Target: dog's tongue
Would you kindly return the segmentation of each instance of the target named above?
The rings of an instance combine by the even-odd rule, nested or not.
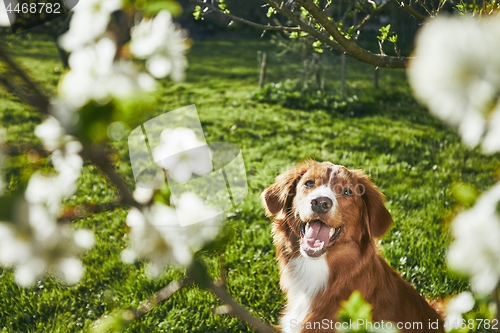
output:
[[[305,240],[310,247],[319,247],[322,241],[324,242],[324,246],[328,245],[329,241],[329,234],[330,228],[326,225],[319,221],[314,221],[309,223],[309,229],[306,230],[304,237]]]

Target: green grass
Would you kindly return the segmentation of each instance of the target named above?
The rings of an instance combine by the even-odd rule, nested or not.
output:
[[[264,321],[276,324],[285,299],[278,287],[278,274],[269,221],[265,217],[258,198],[261,191],[272,183],[276,175],[298,161],[310,157],[366,170],[387,197],[387,206],[396,224],[381,241],[383,251],[390,264],[428,298],[443,297],[467,289],[466,281],[447,272],[444,259],[447,245],[451,239],[448,230],[451,217],[460,208],[453,198],[451,188],[458,182],[470,183],[482,191],[491,186],[499,175],[499,156],[487,157],[462,145],[457,134],[433,118],[411,98],[403,70],[382,70],[379,92],[372,89],[373,68],[348,59],[347,96],[357,95],[361,101],[351,113],[334,110],[302,110],[257,102],[247,97],[256,91],[258,76],[257,50],[273,50],[267,41],[246,36],[195,42],[189,54],[189,68],[186,81],[177,85],[162,80],[160,90],[155,95],[158,100],[157,106],[144,112],[143,120],[192,103],[196,104],[208,142],[224,141],[237,143],[242,149],[248,176],[249,194],[245,201],[229,215],[226,223],[236,231],[219,258],[214,255],[205,257],[211,272],[216,275],[218,263],[223,262],[228,272],[228,288],[233,297]],[[0,268],[0,332],[76,332],[88,330],[92,322],[116,308],[135,307],[169,282],[184,275],[182,269],[172,269],[156,280],[146,278],[143,264],[127,265],[121,263],[119,254],[127,245],[125,218],[128,209],[124,207],[74,221],[75,226],[93,229],[97,239],[96,247],[83,257],[87,269],[83,280],[77,286],[65,286],[48,277],[32,288],[22,289],[14,284],[12,270]],[[247,325],[229,316],[216,315],[212,311],[222,303],[208,292],[193,286],[182,290],[143,318],[131,324],[126,332],[252,332]],[[24,33],[18,37],[2,37],[16,58],[49,93],[54,93],[61,72],[56,50],[50,39]],[[37,140],[31,132],[42,117],[0,89],[0,119],[7,132],[7,142],[25,151]],[[67,201],[74,203],[111,201],[115,192],[94,167],[86,164],[77,194]],[[10,160],[7,168],[8,184],[14,189],[21,173],[29,173],[49,163],[44,159],[34,161],[22,154]],[[299,60],[275,61],[270,57],[268,81],[278,81],[295,75]],[[118,151],[117,168],[132,186],[133,182],[125,140],[113,143]],[[337,94],[339,61],[334,61],[324,75],[331,82],[330,91]]]

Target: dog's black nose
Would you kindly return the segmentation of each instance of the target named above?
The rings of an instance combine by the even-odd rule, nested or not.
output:
[[[311,200],[311,208],[314,212],[319,213],[324,213],[328,212],[331,208],[333,204],[332,200],[330,198],[326,197],[318,197],[318,198]]]

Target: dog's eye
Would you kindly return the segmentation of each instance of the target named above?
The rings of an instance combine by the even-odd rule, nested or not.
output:
[[[344,194],[342,195],[350,196],[354,195],[353,194],[352,190],[348,188],[344,188],[342,193]]]
[[[308,182],[305,182],[304,186],[308,188],[310,188],[314,186],[314,181],[310,180],[306,181]]]

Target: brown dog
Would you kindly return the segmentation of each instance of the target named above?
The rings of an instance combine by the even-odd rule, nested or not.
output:
[[[393,222],[390,214],[384,206],[384,197],[361,171],[353,171],[341,166],[326,162],[320,163],[309,159],[277,177],[275,183],[265,190],[261,195],[267,216],[272,216],[274,238],[280,270],[280,286],[287,296],[287,303],[280,323],[283,332],[334,332],[340,325],[336,316],[343,300],[347,300],[353,291],[358,290],[373,307],[373,322],[384,322],[387,327],[397,328],[402,332],[444,332],[442,322],[438,315],[418,293],[390,267],[378,253],[373,237],[382,237]]]

